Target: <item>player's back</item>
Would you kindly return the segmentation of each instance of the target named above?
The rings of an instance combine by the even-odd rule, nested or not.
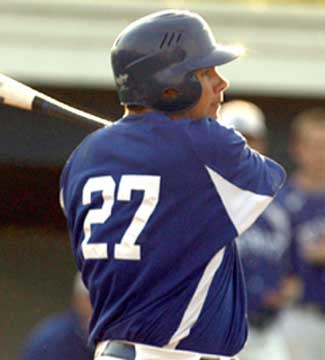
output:
[[[190,121],[186,119],[174,121],[155,112],[144,115],[128,116],[110,128],[101,130],[87,138],[72,156],[62,176],[63,197],[76,258],[90,292],[94,313],[91,323],[91,341],[95,343],[105,339],[117,339],[208,353],[233,354],[239,351],[246,338],[245,303],[236,301],[240,297],[244,297],[240,268],[236,248],[233,241],[242,225],[237,222],[251,222],[240,215],[234,220],[225,205],[229,201],[221,196],[229,196],[229,184],[240,185],[249,191],[253,190],[268,201],[283,179],[283,175],[277,165],[270,161],[263,162],[250,153],[245,155],[259,176],[255,183],[240,174],[239,160],[243,162],[244,140],[233,132],[209,120]],[[254,199],[247,197],[246,203]]]

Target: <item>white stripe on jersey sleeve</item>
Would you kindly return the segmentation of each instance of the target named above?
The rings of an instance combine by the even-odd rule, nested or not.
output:
[[[188,336],[193,326],[197,320],[200,314],[202,308],[204,304],[213,279],[222,262],[225,250],[223,247],[219,252],[215,254],[208,264],[204,271],[203,275],[200,280],[192,298],[187,307],[184,313],[181,321],[178,328],[171,338],[169,342],[165,347],[166,348],[175,349],[179,342],[183,339]]]
[[[222,200],[224,206],[229,216],[239,235],[252,225],[255,221],[258,218],[271,202],[273,198],[270,196],[257,194],[250,191],[241,189],[224,178],[207,166],[205,166],[216,189]]]

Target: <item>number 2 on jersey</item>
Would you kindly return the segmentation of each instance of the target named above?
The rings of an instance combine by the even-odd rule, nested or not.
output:
[[[116,201],[131,201],[132,190],[144,192],[143,198],[133,217],[131,222],[127,229],[123,235],[120,243],[114,245],[114,258],[124,260],[141,260],[141,252],[140,245],[135,244],[138,237],[145,226],[158,203],[160,190],[160,176],[138,175],[122,175],[118,189]],[[102,208],[90,209],[85,218],[83,227],[84,231],[84,237],[81,245],[83,254],[85,259],[108,259],[107,243],[89,243],[91,236],[91,228],[93,224],[104,224],[112,214],[116,184],[114,180],[111,176],[101,176],[88,179],[83,189],[82,199],[83,205],[87,205],[91,204],[91,194],[100,190],[103,201]]]

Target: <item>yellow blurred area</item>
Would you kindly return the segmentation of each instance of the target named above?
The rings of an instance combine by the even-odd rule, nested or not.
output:
[[[228,0],[227,3],[234,3],[252,5],[256,6],[257,5],[287,5],[285,6],[292,5],[314,5],[312,4],[319,5],[325,5],[325,0]],[[226,3],[222,0],[207,0],[203,1],[199,0],[189,0],[175,1],[161,0],[158,2],[167,3],[185,3],[183,4],[190,3],[195,3],[195,2],[203,4],[204,3],[218,3],[222,4]]]
[[[197,3],[202,5],[207,4],[217,4],[221,5],[234,4],[238,4],[252,6],[267,6],[276,5],[291,6],[289,5],[295,6],[300,5],[304,6],[321,5],[325,5],[325,0],[228,0],[225,4],[225,0],[148,0],[147,3],[150,4],[154,3],[158,4],[162,4],[167,7],[184,6],[182,5]],[[102,4],[111,2],[111,0],[95,0],[94,2],[100,3]],[[47,0],[50,1],[54,0]]]
[[[289,6],[291,5],[295,6],[300,5],[325,5],[325,0],[228,0],[227,3],[230,4],[240,4],[244,5],[246,4],[250,6],[257,6],[278,5],[282,5]],[[225,4],[225,0],[203,0],[205,1],[199,0],[155,0],[151,2],[166,4],[169,8],[169,6],[183,5],[193,3],[207,4],[211,3],[216,4]],[[101,2],[109,1],[111,0],[97,0]],[[147,2],[150,3],[150,1]]]

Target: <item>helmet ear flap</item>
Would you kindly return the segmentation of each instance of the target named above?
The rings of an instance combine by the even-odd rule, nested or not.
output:
[[[158,110],[165,112],[171,112],[175,113],[190,109],[197,103],[201,96],[202,88],[200,82],[195,73],[191,72],[184,75],[182,80],[177,82],[176,87],[174,80],[173,84],[169,84],[165,83],[163,89],[160,94],[157,98],[157,101],[152,104],[152,107]]]

